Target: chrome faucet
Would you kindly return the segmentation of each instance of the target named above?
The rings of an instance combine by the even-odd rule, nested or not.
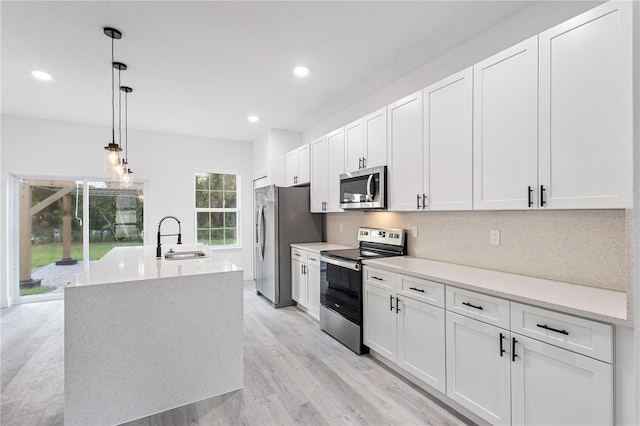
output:
[[[181,223],[176,217],[172,216],[164,216],[160,221],[158,227],[157,237],[156,258],[162,258],[161,249],[161,237],[166,236],[173,236],[177,235],[178,239],[177,240],[177,244],[182,245],[181,238]],[[161,226],[164,220],[169,218],[174,219],[178,223],[179,229],[178,234],[167,234],[161,235]]]

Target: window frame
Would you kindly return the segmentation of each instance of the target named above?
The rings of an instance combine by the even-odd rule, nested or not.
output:
[[[195,242],[206,245],[210,249],[217,250],[242,249],[240,219],[241,211],[241,174],[236,171],[206,170],[195,170],[193,174],[193,193],[192,206],[194,206],[194,230]],[[236,180],[236,187],[235,191],[236,197],[236,208],[228,208],[224,207],[220,208],[208,208],[196,207],[196,198],[198,190],[196,186],[196,178],[198,174],[209,174],[234,175]],[[232,212],[236,213],[236,222],[235,226],[236,234],[236,243],[232,245],[214,245],[201,243],[198,238],[198,213],[207,212],[212,213],[219,212],[223,213]],[[209,226],[210,231],[213,228]]]

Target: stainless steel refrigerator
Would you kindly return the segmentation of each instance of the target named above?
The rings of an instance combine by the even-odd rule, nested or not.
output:
[[[277,308],[295,304],[291,297],[291,265],[290,244],[295,243],[318,242],[323,241],[323,215],[310,213],[310,196],[309,187],[279,187],[272,185],[255,189],[255,227],[254,276],[256,284],[256,293],[264,296]]]

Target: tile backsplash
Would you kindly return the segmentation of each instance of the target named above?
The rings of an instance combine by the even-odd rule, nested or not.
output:
[[[365,226],[406,229],[408,237],[408,255],[417,257],[543,278],[623,291],[627,290],[628,273],[627,242],[629,232],[624,210],[574,210],[570,211],[486,211],[458,212],[353,212],[327,214],[327,242],[357,246],[357,230],[359,226]],[[490,230],[500,230],[500,245],[490,245]],[[416,226],[418,233],[417,239],[411,236],[412,226]]]

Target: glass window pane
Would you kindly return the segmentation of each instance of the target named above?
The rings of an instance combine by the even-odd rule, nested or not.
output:
[[[223,245],[224,243],[224,229],[212,229],[211,232],[211,245]]]
[[[212,212],[211,215],[211,224],[210,226],[214,228],[220,228],[224,227],[224,221],[223,223],[224,213],[222,212]]]
[[[204,190],[208,190],[209,188],[209,175],[207,174],[201,174],[197,173],[195,176],[195,183],[196,189]]]
[[[210,207],[213,208],[223,208],[223,204],[222,199],[223,193],[220,191],[213,191],[209,194],[211,194],[210,199],[211,203]]]
[[[210,213],[208,212],[197,212],[197,227],[200,228],[209,228],[210,226],[210,217],[209,219]]]
[[[207,191],[196,191],[196,198],[195,205],[196,203],[196,208],[209,208],[209,192]]]
[[[223,175],[221,174],[209,174],[210,188],[212,190],[222,190],[223,188]]]
[[[228,174],[224,176],[224,190],[227,191],[235,191],[236,189],[236,175]]]
[[[205,230],[198,230],[197,233],[197,238],[199,243],[207,244],[208,245],[210,243],[209,238],[209,230],[207,229],[203,229]]]
[[[225,202],[224,205],[225,208],[236,208],[236,193],[234,192],[225,192],[224,195]]]
[[[236,226],[236,213],[234,212],[227,212],[225,213],[224,222],[224,227],[229,228],[235,228]]]
[[[226,228],[225,231],[225,244],[227,245],[231,245],[236,244],[236,230],[234,229],[230,229]]]

